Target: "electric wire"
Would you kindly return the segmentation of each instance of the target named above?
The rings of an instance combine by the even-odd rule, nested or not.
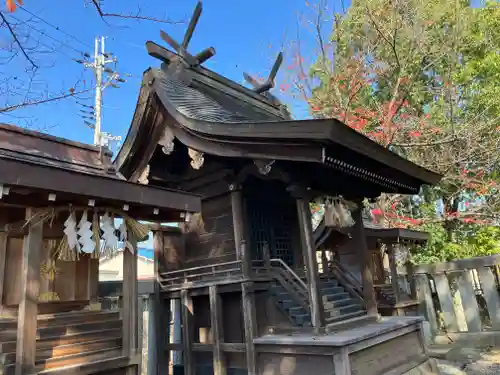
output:
[[[21,6],[19,6],[19,10],[20,9],[27,13],[36,18],[42,22],[58,31],[74,40],[79,43],[92,50],[93,48],[91,45],[66,32],[59,27],[52,24],[41,17],[35,14]]]
[[[23,23],[23,25],[31,29],[60,44],[82,55],[84,57],[85,53],[58,39],[48,34],[44,31],[37,28],[31,25],[27,22],[20,19],[12,15],[8,16],[19,22]]]

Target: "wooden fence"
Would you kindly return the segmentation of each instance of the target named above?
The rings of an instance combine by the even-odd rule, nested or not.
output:
[[[429,323],[430,332],[433,336],[440,333],[475,332],[494,330],[500,330],[500,310],[499,275],[500,255],[492,255],[449,262],[406,267],[406,275],[400,275],[399,281],[400,287],[420,302],[420,314],[424,315]]]

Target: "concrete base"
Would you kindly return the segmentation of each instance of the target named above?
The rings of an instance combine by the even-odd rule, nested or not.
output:
[[[257,357],[258,375],[310,375],[312,370],[315,374],[356,375],[399,375],[406,374],[411,375],[436,373],[429,362],[421,328],[422,317],[386,317],[377,322],[370,323],[356,328],[323,335],[317,335],[302,333],[284,335],[276,334],[263,336],[254,340]]]

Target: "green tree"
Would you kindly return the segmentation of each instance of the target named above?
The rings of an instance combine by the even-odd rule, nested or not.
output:
[[[358,131],[416,163],[443,174],[443,179],[437,187],[424,189],[420,197],[382,196],[376,204],[377,220],[388,226],[414,226],[430,230],[434,238],[428,245],[428,257],[443,260],[498,251],[498,232],[495,228],[500,217],[499,171],[500,161],[500,85],[500,7],[498,2],[487,2],[482,8],[472,8],[466,1],[422,0],[397,1],[381,0],[354,0],[344,15],[333,15],[333,33],[327,40],[319,37],[319,54],[307,73],[303,64],[296,64],[298,72],[295,86],[309,104],[314,117],[336,117]],[[315,11],[324,19],[327,12],[319,4]],[[436,202],[442,202],[442,210],[436,210]],[[475,236],[475,243],[466,239]],[[318,36],[321,29],[317,23]]]

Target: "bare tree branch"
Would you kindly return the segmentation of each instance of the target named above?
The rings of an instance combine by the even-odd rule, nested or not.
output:
[[[157,18],[149,16],[140,16],[140,8],[136,14],[127,14],[113,13],[103,12],[98,0],[92,0],[92,3],[96,9],[100,17],[104,20],[105,17],[111,17],[127,19],[132,19],[148,21],[160,23],[173,24],[181,24],[185,21],[177,21]]]
[[[19,40],[16,34],[11,25],[6,18],[2,12],[0,12],[0,18],[2,18],[3,23],[5,23],[8,29],[14,40],[27,60],[30,62],[33,67],[33,68],[37,69],[38,67],[35,63],[30,57]]]
[[[38,105],[55,101],[60,100],[71,97],[81,94],[89,92],[93,90],[93,87],[88,89],[83,90],[76,92],[69,92],[69,93],[44,99],[25,102],[0,108],[0,113],[3,113],[15,110],[21,108]]]

